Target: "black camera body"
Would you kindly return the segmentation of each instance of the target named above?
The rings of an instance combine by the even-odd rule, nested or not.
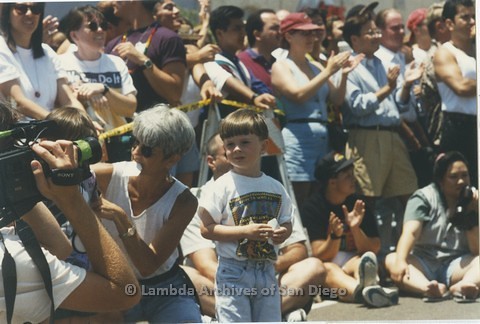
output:
[[[456,205],[455,212],[451,218],[450,221],[454,226],[460,230],[468,230],[478,225],[478,213],[474,211],[466,211],[467,206],[472,202],[474,194],[474,189],[469,186],[464,186],[461,191]]]
[[[79,168],[71,170],[51,170],[45,162],[37,156],[30,147],[29,143],[36,140],[47,128],[56,126],[53,121],[36,121],[27,123],[21,123],[14,125],[12,130],[0,132],[0,138],[10,137],[19,142],[5,152],[0,153],[0,228],[5,226],[19,218],[34,207],[36,203],[45,199],[37,189],[35,180],[30,164],[33,159],[40,161],[44,170],[46,176],[50,177],[55,184],[60,185],[73,185],[78,184],[82,181],[91,176],[89,165],[97,162],[101,160],[102,151],[98,140],[92,137],[74,142],[78,149],[78,160]]]

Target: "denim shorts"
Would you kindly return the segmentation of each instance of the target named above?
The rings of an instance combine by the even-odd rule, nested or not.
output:
[[[202,321],[199,306],[196,302],[195,296],[187,278],[183,271],[178,271],[173,277],[153,285],[141,285],[142,298],[138,304],[126,312],[124,316],[124,322],[131,323],[142,321],[147,321],[153,323],[174,323],[191,322],[198,323]]]
[[[215,299],[216,314],[217,318],[220,323],[244,322],[281,322],[281,305],[278,284],[275,274],[274,264],[269,261],[255,261],[251,260],[243,261],[227,258],[220,258],[216,276]]]
[[[423,273],[428,280],[436,280],[441,283],[444,283],[448,288],[450,285],[453,272],[460,263],[462,259],[467,256],[462,256],[447,260],[442,262],[436,261],[430,261],[424,258],[420,258],[413,254],[416,259],[421,265],[423,269],[421,269]]]

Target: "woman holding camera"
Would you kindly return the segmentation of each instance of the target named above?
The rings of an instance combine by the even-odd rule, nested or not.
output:
[[[470,185],[470,177],[467,162],[461,153],[452,151],[438,157],[434,167],[434,182],[427,186],[416,191],[410,198],[406,207],[402,234],[397,245],[396,252],[388,255],[386,259],[386,267],[395,283],[403,290],[422,296],[424,301],[428,302],[441,300],[453,296],[456,302],[466,302],[475,301],[479,294],[480,278],[478,211],[478,192],[475,188],[465,187]]]
[[[35,2],[24,2],[20,3],[3,3],[0,22],[4,40],[0,40],[0,60],[3,66],[14,66],[12,73],[2,73],[0,80],[0,91],[3,96],[14,100],[18,111],[29,118],[42,119],[55,107],[70,106],[80,109],[84,109],[68,86],[65,72],[61,68],[56,53],[47,45],[42,43],[43,26],[42,21],[44,14],[45,3]]]
[[[144,295],[139,304],[124,314],[124,321],[130,323],[139,321],[180,323],[181,322],[201,322],[199,309],[191,289],[188,278],[177,264],[179,241],[185,229],[195,214],[198,202],[186,186],[171,176],[169,171],[190,148],[193,144],[195,134],[190,122],[185,113],[164,105],[159,105],[141,112],[134,120],[133,135],[136,139],[132,149],[132,161],[93,166],[99,187],[105,198],[117,205],[113,205],[102,199],[99,208],[106,227],[126,254],[145,292],[154,291],[153,295]],[[171,292],[166,294],[155,294],[160,288]],[[186,293],[175,293],[174,289],[181,289]]]

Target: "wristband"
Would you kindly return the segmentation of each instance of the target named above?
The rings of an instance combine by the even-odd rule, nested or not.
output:
[[[260,95],[258,93],[254,93],[251,97],[250,100],[251,104],[254,104],[254,100]]]
[[[110,91],[110,87],[106,84],[104,84],[104,89],[102,93],[103,97],[104,96]]]
[[[333,240],[337,240],[342,238],[342,235],[338,236],[334,234],[336,233],[332,232],[330,234],[330,239]]]

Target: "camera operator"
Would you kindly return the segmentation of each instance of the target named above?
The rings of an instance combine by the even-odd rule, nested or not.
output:
[[[127,285],[138,291],[138,283],[122,252],[103,227],[94,213],[85,202],[77,186],[57,186],[45,177],[44,170],[39,161],[33,160],[31,164],[38,190],[44,197],[53,201],[65,215],[83,242],[94,271],[90,272],[60,260],[69,255],[71,251],[71,245],[61,230],[54,217],[42,203],[37,203],[32,210],[24,215],[22,219],[30,225],[38,241],[43,247],[42,251],[50,269],[54,303],[55,307],[92,312],[103,312],[127,309],[139,302],[139,295],[129,296],[125,293]],[[16,264],[17,287],[12,322],[41,322],[49,318],[50,302],[39,271],[34,265],[23,244],[14,232],[12,227],[5,227],[1,229],[3,241],[0,245],[0,259],[8,258],[7,249]],[[60,140],[55,142],[43,141],[32,146],[34,153],[53,169],[76,169],[77,153],[72,142]],[[4,281],[0,281],[0,322],[5,322],[6,304]],[[0,104],[0,121],[9,122],[10,109]],[[6,271],[2,262],[2,273]]]
[[[474,302],[479,295],[480,279],[478,211],[478,190],[464,187],[471,185],[468,164],[461,152],[451,151],[438,157],[434,167],[434,183],[416,191],[410,198],[406,208],[402,234],[398,243],[396,252],[388,255],[386,259],[386,266],[392,278],[400,289],[422,296],[425,302],[439,301],[453,296],[454,300],[458,302]],[[469,194],[469,199],[465,199],[465,194]]]

